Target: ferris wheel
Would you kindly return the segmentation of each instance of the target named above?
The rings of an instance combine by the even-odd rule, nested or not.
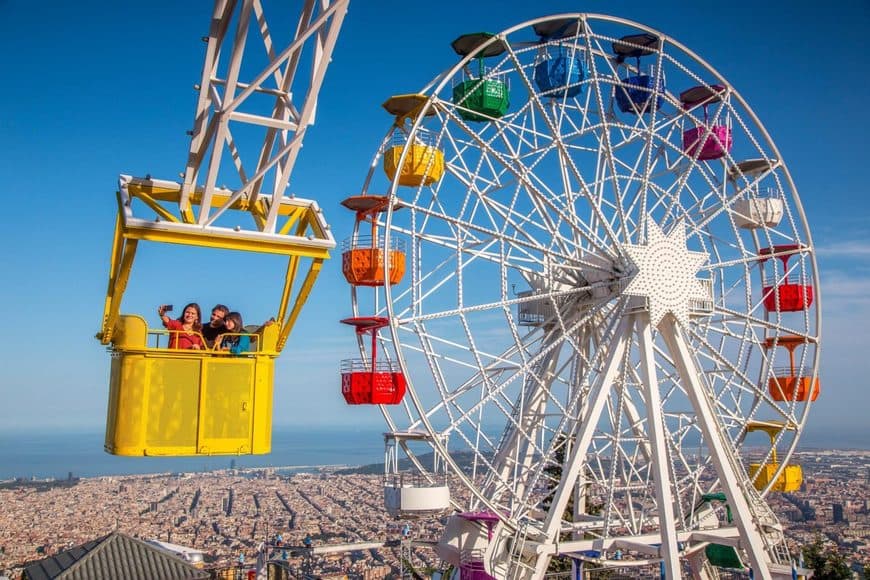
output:
[[[422,480],[387,479],[389,512],[399,517],[451,512],[437,552],[469,578],[542,578],[554,557],[571,557],[576,566],[661,569],[664,577],[715,577],[719,568],[751,570],[756,578],[791,577],[792,566],[779,523],[763,498],[770,492],[796,490],[801,484],[800,466],[788,464],[819,389],[820,302],[813,243],[795,186],[773,141],[739,93],[705,61],[674,39],[640,24],[603,15],[565,14],[528,21],[497,34],[466,34],[452,43],[461,60],[417,94],[392,97],[384,106],[395,118],[360,193],[343,203],[357,214],[356,229],[344,246],[343,269],[352,289],[353,316],[343,321],[356,327],[362,358],[342,367],[342,389],[348,402],[380,404],[388,425],[388,448],[409,455]],[[446,494],[442,468],[457,485]],[[394,493],[438,489],[430,496]]]

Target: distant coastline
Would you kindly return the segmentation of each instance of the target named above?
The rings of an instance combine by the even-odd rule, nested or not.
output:
[[[274,428],[271,454],[265,455],[181,457],[116,457],[103,452],[103,432],[94,430],[73,430],[51,433],[37,431],[23,432],[0,432],[0,482],[18,478],[53,479],[61,480],[76,477],[118,476],[184,472],[189,473],[208,472],[231,468],[314,469],[325,466],[369,466],[383,462],[383,425],[356,427],[337,427],[283,426]],[[870,436],[862,431],[838,433],[812,426],[803,433],[798,450],[870,450]],[[762,446],[760,442],[749,443],[751,447]]]
[[[235,467],[239,469],[258,468],[290,469],[325,466],[356,466],[383,461],[383,427],[335,428],[284,427],[273,430],[272,453],[265,455],[171,457],[120,457],[107,454],[103,449],[103,432],[90,430],[50,433],[37,432],[19,433],[0,433],[0,481],[18,478],[31,479],[64,479],[82,477],[141,475],[156,473],[207,472]]]

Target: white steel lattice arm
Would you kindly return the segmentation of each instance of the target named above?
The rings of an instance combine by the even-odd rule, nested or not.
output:
[[[215,0],[191,141],[179,205],[185,221],[203,226],[212,225],[222,213],[241,200],[246,201],[258,231],[274,234],[279,205],[260,197],[264,181],[269,178],[273,188],[268,194],[281,199],[287,186],[307,128],[314,120],[318,95],[350,0],[304,0],[292,40],[283,48],[276,48],[262,0]],[[257,64],[254,70],[245,55],[255,47],[247,45],[249,39],[262,47],[267,57],[265,66]],[[233,194],[214,204],[214,192],[219,183],[228,183]],[[198,215],[194,215],[192,197],[199,188],[203,193]],[[256,160],[256,165],[245,169],[245,160]],[[310,65],[300,66],[302,58],[311,58]],[[238,138],[234,138],[233,129],[242,127]],[[262,55],[257,53],[255,62],[262,63]],[[258,130],[261,139],[250,138]],[[273,105],[263,110],[264,101]],[[231,160],[223,158],[227,151]]]

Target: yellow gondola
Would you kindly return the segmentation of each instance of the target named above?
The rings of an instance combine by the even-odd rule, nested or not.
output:
[[[392,181],[398,176],[399,185],[416,187],[422,185],[428,186],[440,181],[445,169],[444,154],[437,142],[437,136],[420,127],[414,135],[412,143],[404,160],[400,166],[401,159],[408,139],[408,125],[417,119],[428,98],[421,94],[392,95],[383,105],[383,109],[395,117],[394,128],[388,144],[384,150],[383,167],[388,178]],[[423,114],[428,117],[435,114],[434,108],[430,108]]]
[[[132,456],[157,455],[261,454],[270,452],[274,359],[279,355],[321,269],[335,243],[318,205],[312,201],[286,197],[277,199],[261,194],[253,208],[243,197],[233,202],[229,190],[216,190],[209,202],[210,207],[262,216],[276,203],[278,224],[273,233],[190,223],[181,211],[172,212],[171,207],[184,207],[181,183],[120,176],[117,215],[102,326],[97,338],[111,349],[110,391],[105,448],[111,454]],[[160,345],[168,331],[150,329],[142,316],[119,313],[139,241],[203,247],[288,256],[288,264],[275,324],[264,326],[251,336],[251,351],[236,357],[219,351],[170,349]],[[189,206],[199,206],[204,198],[199,190],[188,196]],[[134,216],[134,208],[150,208],[154,213],[147,218]],[[308,268],[299,284],[300,273]]]
[[[769,436],[772,449],[770,461],[765,463],[750,463],[749,468],[749,477],[754,481],[754,485],[759,491],[763,491],[767,486],[771,484],[771,491],[780,492],[791,492],[798,491],[802,483],[802,469],[800,465],[786,465],[778,475],[781,466],[778,460],[775,446],[776,438],[782,430],[794,430],[795,426],[779,421],[753,421],[746,425],[747,433],[758,431],[764,431]]]

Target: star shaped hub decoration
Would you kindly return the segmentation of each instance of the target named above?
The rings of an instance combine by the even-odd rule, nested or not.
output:
[[[687,248],[685,230],[683,226],[676,227],[666,236],[657,223],[647,217],[646,228],[648,242],[644,245],[623,244],[622,249],[634,266],[635,274],[625,290],[626,295],[642,297],[647,299],[649,305],[650,321],[653,327],[658,327],[666,314],[672,314],[676,320],[684,326],[688,325],[691,299],[708,300],[709,296],[701,282],[697,277],[697,273],[707,260],[707,255],[702,252],[691,251]]]

